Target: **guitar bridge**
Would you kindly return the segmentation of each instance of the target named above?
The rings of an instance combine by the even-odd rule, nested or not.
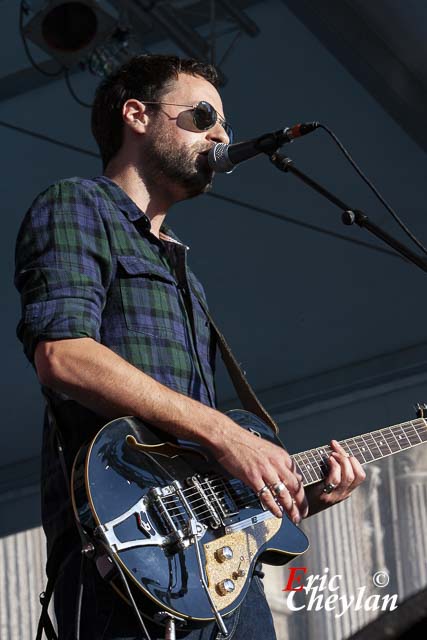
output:
[[[172,484],[162,488],[158,487],[150,489],[148,493],[150,503],[154,508],[164,525],[167,532],[166,539],[166,546],[175,546],[181,549],[189,547],[193,542],[194,531],[190,531],[188,523],[190,518],[197,522],[196,534],[198,539],[202,538],[208,528],[198,521],[178,481],[174,481]]]

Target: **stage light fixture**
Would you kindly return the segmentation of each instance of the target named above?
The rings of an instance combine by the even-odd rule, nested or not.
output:
[[[84,0],[63,2],[65,0],[49,0],[24,26],[24,36],[43,50],[65,67],[69,68],[85,59],[99,46],[111,37],[118,27],[118,19],[101,8],[96,0]]]

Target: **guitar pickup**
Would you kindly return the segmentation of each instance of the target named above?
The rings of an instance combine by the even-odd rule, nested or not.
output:
[[[207,486],[207,492],[211,498],[221,516],[222,522],[224,525],[226,520],[233,516],[238,514],[239,512],[233,499],[229,491],[226,483],[221,480],[218,486],[218,482],[206,476],[203,481]]]
[[[205,491],[199,478],[197,475],[187,479],[187,484],[193,487],[197,490],[198,494],[202,500],[205,508],[208,512],[210,517],[210,524],[212,528],[216,529],[220,527],[222,523],[221,519],[216,508],[217,505],[215,501],[210,498]],[[207,488],[212,489],[208,483]],[[206,484],[206,480],[205,478],[204,484]]]

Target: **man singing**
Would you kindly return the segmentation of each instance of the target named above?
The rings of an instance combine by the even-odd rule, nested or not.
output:
[[[17,331],[51,406],[61,435],[68,474],[78,448],[87,441],[110,419],[131,414],[175,437],[203,444],[227,471],[257,492],[267,508],[280,519],[282,511],[296,523],[309,514],[347,498],[366,476],[357,460],[348,456],[335,440],[326,485],[334,490],[324,491],[324,485],[315,485],[307,496],[288,452],[243,429],[215,408],[214,371],[215,341],[204,311],[204,290],[187,264],[187,249],[164,223],[169,208],[175,203],[204,193],[211,188],[213,176],[206,154],[218,142],[228,143],[232,134],[217,88],[217,73],[211,65],[171,56],[145,55],[134,58],[101,83],[97,91],[92,112],[92,130],[101,151],[104,175],[92,179],[70,178],[52,185],[36,199],[24,220],[17,240],[16,283],[22,298],[22,317]],[[81,546],[57,450],[53,424],[45,420],[42,462],[42,516],[49,554],[58,570],[55,588],[55,609],[60,640],[74,639]],[[84,593],[79,624],[81,640],[117,640],[143,637],[132,610],[99,575],[91,562],[83,575]],[[272,620],[259,577],[255,575],[243,604],[225,620],[231,639],[275,638]],[[196,629],[177,629],[177,636],[190,640],[222,638],[215,621]],[[153,639],[165,637],[163,628],[150,621],[147,625]]]

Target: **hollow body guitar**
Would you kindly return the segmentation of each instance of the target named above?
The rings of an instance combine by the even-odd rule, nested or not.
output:
[[[72,478],[72,498],[76,518],[94,545],[98,570],[125,599],[126,593],[116,572],[112,571],[105,550],[106,545],[125,574],[139,610],[151,619],[160,609],[198,625],[215,619],[214,609],[225,617],[239,606],[247,593],[256,562],[280,565],[303,553],[309,546],[306,536],[286,515],[280,520],[264,509],[254,492],[240,481],[228,475],[212,458],[207,450],[197,444],[183,441],[164,441],[165,434],[132,417],[115,419],[103,427],[91,442],[81,448],[74,462]],[[427,441],[427,427],[424,418],[418,419],[341,441],[341,445],[363,464],[371,462]],[[303,477],[304,486],[318,482],[327,475],[329,447],[325,446],[292,456]],[[283,446],[272,430],[253,414],[242,410],[232,410],[227,415],[242,427],[278,445]]]
[[[255,564],[260,560],[272,564],[283,564],[308,549],[308,541],[303,532],[286,517],[280,520],[264,509],[255,494],[239,480],[227,476],[223,468],[218,466],[205,449],[194,443],[180,441],[164,443],[164,434],[131,417],[115,419],[102,428],[91,442],[80,450],[74,463],[72,481],[73,505],[77,519],[97,547],[96,539],[102,537],[116,555],[138,601],[142,595],[141,612],[151,616],[160,609],[194,621],[206,622],[214,618],[210,598],[222,615],[227,615],[240,605],[246,594]],[[270,428],[255,416],[245,411],[233,410],[228,415],[236,422],[260,436],[282,446]],[[112,584],[125,595],[118,578],[113,577]],[[201,584],[201,569],[209,594]]]

